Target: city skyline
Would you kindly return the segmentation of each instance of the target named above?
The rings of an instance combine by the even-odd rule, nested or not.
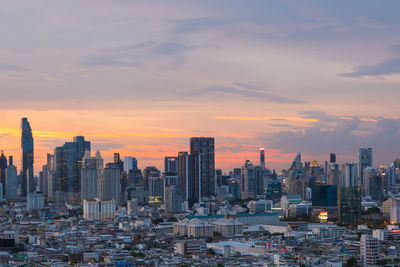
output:
[[[32,125],[35,141],[35,166],[44,165],[47,152],[78,135],[84,135],[94,143],[94,149],[102,151],[107,161],[116,150],[122,155],[137,157],[143,165],[162,165],[162,157],[187,148],[186,139],[192,136],[212,136],[216,138],[216,166],[227,170],[248,160],[257,161],[259,147],[265,147],[267,166],[278,169],[285,168],[299,150],[307,160],[317,159],[321,163],[331,151],[337,153],[340,161],[352,161],[358,147],[373,147],[376,164],[386,165],[399,156],[400,120],[397,110],[399,72],[400,19],[394,11],[400,4],[392,0],[379,4],[369,1],[335,2],[306,1],[295,3],[285,1],[255,2],[249,5],[240,1],[211,1],[193,2],[171,1],[167,7],[156,1],[84,2],[77,12],[75,5],[69,2],[17,3],[4,3],[1,20],[8,27],[1,32],[5,38],[0,47],[0,77],[3,87],[0,105],[2,116],[0,130],[2,149],[15,157],[15,163],[19,165],[19,119],[28,116]]]

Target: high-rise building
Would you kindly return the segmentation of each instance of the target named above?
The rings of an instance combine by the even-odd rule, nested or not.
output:
[[[22,157],[21,182],[22,184],[21,189],[21,193],[24,198],[26,195],[35,191],[34,174],[33,166],[34,162],[34,142],[31,128],[30,124],[26,118],[22,118],[21,123],[21,139]]]
[[[338,200],[338,211],[339,223],[349,225],[357,225],[361,217],[361,192],[360,187],[342,187],[339,189]]]
[[[167,173],[177,173],[178,171],[178,157],[165,157],[164,160],[164,172]]]
[[[182,212],[182,195],[181,195],[179,187],[175,185],[165,186],[165,193],[164,202],[166,206],[166,210],[167,212],[176,213]]]
[[[149,177],[148,180],[149,187],[148,188],[148,196],[151,197],[158,197],[162,199],[163,199],[164,195],[164,179],[161,177]]]
[[[400,198],[392,198],[390,215],[390,219],[392,224],[399,224],[400,222]]]
[[[7,160],[6,156],[5,156],[3,151],[1,151],[0,162],[0,182],[3,186],[3,193],[2,191],[3,196],[6,195],[6,174],[7,164]]]
[[[47,163],[43,166],[41,174],[41,178],[39,184],[39,190],[43,192],[44,196],[48,196],[47,197],[52,199],[54,198],[55,186],[56,183],[55,178],[55,166],[54,155],[48,153],[47,156]]]
[[[73,138],[73,142],[67,142],[62,146],[56,148],[54,152],[55,162],[55,190],[57,201],[74,200],[79,200],[81,191],[81,173],[82,159],[86,151],[90,151],[91,145],[89,141],[85,141],[84,136],[77,136]]]
[[[190,208],[194,203],[199,202],[199,190],[200,181],[194,180],[199,177],[199,175],[195,175],[196,171],[196,163],[198,166],[199,156],[195,157],[191,155],[187,152],[178,152],[178,186],[181,192],[183,200],[187,202]]]
[[[373,157],[372,148],[359,148],[358,151],[358,175],[362,180],[363,176],[363,170],[367,167],[372,167],[373,165]]]
[[[336,154],[334,153],[330,153],[330,163],[336,163]]]
[[[382,201],[383,199],[383,184],[382,177],[378,175],[378,171],[376,168],[370,167],[367,167],[363,169],[362,192],[363,197],[370,196],[372,200],[378,201]]]
[[[354,162],[348,162],[342,165],[341,176],[340,187],[354,187],[361,186],[360,175],[359,177],[358,167],[357,169],[358,164]]]
[[[128,157],[124,157],[124,170],[127,174],[132,170],[138,170],[137,161],[137,159],[133,157],[127,156]]]
[[[199,157],[199,172],[195,173],[196,175],[200,175],[200,198],[205,197],[210,197],[215,195],[215,142],[214,138],[210,137],[191,137],[190,140],[190,154],[195,157]]]
[[[288,191],[287,189],[289,195],[298,195],[302,196],[303,199],[305,199],[305,195],[306,181],[304,173],[304,169],[301,160],[301,153],[299,152],[296,157],[292,163],[290,168],[289,170],[288,177],[286,182],[288,187]]]
[[[16,166],[13,165],[13,158],[11,155],[9,158],[9,166],[7,167],[6,174],[6,185],[5,196],[8,201],[11,200],[16,200],[17,198],[17,189],[18,185],[17,174],[17,170]]]
[[[312,206],[323,207],[330,207],[337,206],[338,203],[337,198],[337,186],[335,185],[320,185],[312,187]]]
[[[363,267],[378,266],[379,256],[379,244],[378,239],[375,238],[370,235],[366,234],[362,234],[360,240],[360,256],[361,266]]]
[[[339,164],[335,163],[329,163],[328,167],[327,168],[327,184],[339,186],[340,184],[340,168]]]
[[[118,206],[120,205],[121,193],[121,171],[118,165],[117,165],[113,163],[108,163],[107,165],[106,163],[106,167],[104,170],[104,187],[103,192],[102,199],[111,199],[115,200],[115,205]]]
[[[83,203],[83,209],[84,213],[83,217],[86,219],[107,219],[114,218],[115,216],[116,205],[114,199],[102,200],[98,199],[84,200]]]
[[[265,168],[265,150],[264,148],[260,148],[260,165],[264,170]]]
[[[102,159],[99,151],[96,152],[95,157],[91,157],[90,152],[86,151],[84,156],[82,160],[81,179],[81,200],[83,204],[83,200],[92,199],[100,197],[101,186],[101,182],[104,178],[103,179],[104,172],[103,159]]]
[[[247,160],[242,168],[241,175],[242,173],[241,182],[241,199],[250,199],[248,198],[255,199],[258,194],[262,194],[264,189],[263,184],[263,171],[262,167],[258,166],[254,166],[249,160]]]

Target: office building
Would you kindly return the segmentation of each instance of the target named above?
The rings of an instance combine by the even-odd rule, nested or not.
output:
[[[330,153],[330,162],[328,163],[336,163],[336,154],[334,153]]]
[[[195,157],[198,157],[199,161],[199,171],[195,172],[195,176],[199,175],[200,185],[200,198],[205,197],[210,197],[215,195],[215,142],[214,138],[208,137],[191,137],[190,140],[190,154]],[[196,182],[198,180],[195,178]]]
[[[363,171],[362,179],[362,194],[364,197],[369,196],[371,197],[371,200],[378,201],[378,202],[383,201],[383,183],[382,178],[379,174],[378,176],[378,171],[376,168],[370,167],[365,167]]]
[[[182,195],[183,201],[187,202],[190,208],[192,207],[194,203],[198,203],[200,200],[199,195],[200,197],[200,180],[196,180],[201,176],[197,173],[201,170],[199,170],[199,161],[200,157],[191,155],[187,152],[178,152],[178,186]]]
[[[94,157],[91,157],[90,152],[86,151],[84,156],[82,160],[81,179],[81,198],[82,204],[84,199],[94,199],[100,197],[101,187],[101,183],[104,179],[104,172],[103,159],[102,159],[99,151],[97,151]]]
[[[339,189],[338,200],[338,207],[339,223],[347,225],[353,225],[351,226],[357,225],[361,217],[361,192],[360,187],[342,187]]]
[[[149,184],[148,191],[148,196],[151,197],[157,197],[163,199],[164,197],[164,179],[161,177],[149,177],[148,180],[148,186]]]
[[[177,173],[178,171],[178,157],[165,157],[164,160],[164,172],[172,174],[173,173]]]
[[[30,124],[26,118],[22,118],[21,123],[21,142],[22,154],[21,185],[21,193],[22,197],[26,197],[28,193],[32,193],[35,191],[34,174],[33,163],[34,165],[34,142],[31,128]]]
[[[361,266],[363,267],[378,266],[379,256],[379,244],[378,239],[375,238],[367,234],[362,234],[360,240],[360,256]]]
[[[361,186],[360,176],[359,175],[358,168],[358,164],[354,162],[348,162],[344,164],[342,164],[341,175],[341,180],[339,186],[340,187],[354,187]]]
[[[392,198],[391,204],[390,219],[390,220],[392,224],[399,224],[400,222],[400,198]]]
[[[335,185],[320,185],[312,187],[312,206],[321,207],[332,207],[337,206],[338,202],[337,201],[337,186]]]
[[[263,169],[259,166],[255,166],[248,160],[247,160],[242,168],[241,173],[241,199],[255,199],[258,194],[262,194],[264,189],[263,184]]]
[[[182,195],[181,195],[179,187],[176,185],[170,185],[165,187],[165,193],[164,202],[166,206],[166,211],[169,212],[174,213],[178,213],[182,212]]]
[[[35,193],[30,193],[27,198],[27,206],[28,210],[38,210],[43,208],[44,206],[44,200],[43,195],[41,192],[37,192]]]
[[[110,219],[115,217],[115,213],[116,209],[115,201],[113,199],[109,200],[101,200],[97,198],[96,199],[86,200],[83,201],[83,209],[84,213],[83,217],[86,219]]]
[[[7,160],[6,156],[5,156],[3,151],[1,151],[0,162],[0,182],[3,186],[2,195],[5,196],[6,192],[5,193],[6,187],[6,174],[7,164]]]
[[[286,183],[287,189],[288,187],[287,191],[289,195],[300,195],[304,200],[305,198],[305,190],[307,183],[306,178],[305,180],[304,169],[301,160],[301,153],[299,152],[296,157],[292,163],[290,168],[289,171]]]
[[[120,205],[121,193],[121,172],[120,168],[118,164],[111,163],[107,163],[109,164],[106,164],[106,168],[104,170],[104,188],[100,190],[102,190],[102,199],[113,199],[115,202],[115,206],[119,206]]]
[[[124,170],[127,174],[132,170],[138,170],[137,159],[133,157],[127,156],[128,157],[124,157]]]
[[[13,165],[13,158],[11,155],[9,158],[9,164],[6,170],[6,184],[5,197],[8,201],[17,199],[17,190],[18,184],[17,169],[15,165]]]
[[[327,184],[339,186],[340,184],[340,176],[341,178],[340,168],[339,164],[338,164],[334,162],[333,163],[329,163],[327,167]]]
[[[359,148],[358,151],[358,175],[362,180],[363,170],[367,167],[372,167],[373,165],[373,157],[372,148]]]
[[[55,189],[56,201],[76,200],[74,201],[80,200],[81,186],[81,173],[82,159],[86,151],[90,152],[91,146],[90,142],[85,140],[83,136],[77,136],[73,138],[73,142],[67,142],[62,146],[56,148],[54,152],[55,162]]]
[[[264,148],[260,148],[260,165],[264,170],[265,168],[265,150]]]

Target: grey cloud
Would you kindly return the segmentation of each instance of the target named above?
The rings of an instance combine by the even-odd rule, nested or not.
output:
[[[181,94],[186,97],[194,97],[207,95],[212,94],[222,94],[231,95],[249,98],[253,99],[257,99],[266,100],[270,102],[281,103],[306,103],[303,100],[293,99],[273,94],[263,91],[265,92],[244,89],[235,87],[216,86],[195,90]]]
[[[0,63],[0,71],[3,72],[24,72],[28,70],[25,67],[12,64],[4,63]]]
[[[202,17],[203,18],[198,18],[188,19],[178,20],[174,21],[175,25],[172,30],[172,32],[179,33],[192,33],[211,29],[235,22],[231,20],[218,18]]]
[[[398,45],[393,45],[389,47],[388,47],[387,51],[390,53],[397,55],[399,55],[400,53],[400,44],[396,44]]]
[[[339,76],[346,77],[355,77],[374,76],[389,75],[396,74],[400,73],[400,57],[396,57],[396,58],[389,59],[380,63],[378,63],[374,65],[363,65],[355,67],[352,72],[339,74]]]
[[[100,151],[110,151],[121,148],[124,148],[125,146],[124,144],[112,143],[96,143],[96,141],[94,141],[93,144],[93,151],[99,150]]]
[[[286,130],[275,133],[270,133],[260,134],[261,141],[268,144],[272,148],[279,149],[284,153],[290,153],[294,151],[300,151],[310,155],[318,157],[327,155],[331,152],[335,152],[346,155],[355,154],[358,147],[372,147],[374,150],[374,154],[378,159],[382,160],[381,164],[386,164],[398,156],[400,149],[400,119],[377,118],[377,120],[372,127],[368,131],[361,135],[355,133],[363,129],[365,124],[371,124],[371,122],[365,122],[356,117],[348,119],[337,119],[333,126],[320,127],[318,123],[314,123],[311,127],[305,128],[302,130]]]
[[[88,66],[121,66],[125,67],[134,66],[139,66],[147,63],[152,60],[155,60],[159,57],[168,57],[171,59],[170,68],[172,64],[179,65],[185,62],[185,58],[184,53],[191,50],[195,49],[195,47],[172,41],[162,41],[158,42],[150,40],[126,46],[123,46],[115,48],[105,49],[98,53],[98,55],[92,55],[84,57],[81,61],[81,64]]]

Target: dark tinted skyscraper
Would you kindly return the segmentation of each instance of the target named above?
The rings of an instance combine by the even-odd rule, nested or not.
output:
[[[30,193],[35,191],[34,176],[33,172],[34,154],[34,144],[31,127],[27,119],[28,118],[22,118],[21,125],[21,137],[22,159],[22,168],[21,173],[22,187],[22,196],[25,197]]]
[[[265,150],[266,149],[262,148],[260,150],[260,166],[263,168],[265,168]]]
[[[335,153],[331,153],[330,156],[330,163],[336,163],[336,154]]]
[[[190,140],[190,151],[191,155],[200,159],[200,169],[198,174],[200,175],[200,192],[201,197],[207,197],[215,195],[215,143],[214,138],[210,137],[192,137]]]
[[[7,159],[2,150],[0,158],[0,183],[2,183],[3,192],[3,196],[5,196],[6,190],[6,175],[7,163]]]
[[[90,146],[91,146],[89,141],[85,141],[83,136],[78,136],[74,138],[73,142],[66,142],[63,146],[55,148],[55,161],[56,181],[55,190],[58,195],[58,200],[63,201],[69,199],[78,199],[80,194],[81,188],[81,173],[82,159],[86,151],[90,151]]]

